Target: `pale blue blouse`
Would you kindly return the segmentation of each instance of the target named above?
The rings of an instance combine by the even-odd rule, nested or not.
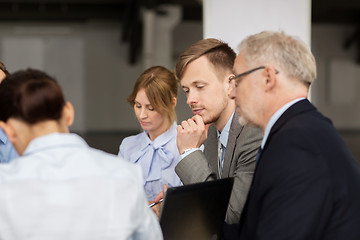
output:
[[[11,143],[8,139],[6,135],[3,131],[4,130],[0,129],[0,163],[7,163],[11,161],[13,159],[18,157],[18,155]]]
[[[120,146],[118,156],[119,156],[133,163],[141,165],[144,181],[144,186],[148,201],[152,201],[162,190],[163,183],[171,187],[182,185],[181,181],[175,172],[175,167],[180,160],[180,155],[177,148],[176,141],[177,132],[176,129],[177,125],[175,121],[174,124],[165,132],[153,141],[150,140],[146,131],[136,135],[124,138]]]

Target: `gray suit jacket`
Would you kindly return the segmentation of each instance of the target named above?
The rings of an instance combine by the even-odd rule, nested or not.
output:
[[[223,170],[221,178],[234,177],[234,184],[227,212],[225,221],[230,224],[238,223],[252,180],[255,167],[255,160],[262,138],[262,133],[260,129],[247,126],[240,125],[238,121],[238,113],[235,112],[230,128],[229,136],[224,159]],[[217,134],[215,126],[211,125],[208,131],[208,137],[204,145],[204,152],[200,151],[195,151],[187,156],[179,162],[175,169],[176,172],[184,184],[188,184],[212,180],[219,179],[217,153]]]

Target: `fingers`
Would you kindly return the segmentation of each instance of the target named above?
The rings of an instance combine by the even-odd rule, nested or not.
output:
[[[201,116],[197,115],[196,115],[191,118],[183,121],[182,121],[180,125],[178,125],[177,130],[177,146],[180,154],[183,154],[186,149],[197,148],[198,148],[203,144],[207,137],[207,129],[205,125]]]
[[[191,118],[198,126],[202,127],[204,126],[204,122],[202,117],[199,115],[195,115]]]
[[[153,207],[152,208],[153,211],[158,218],[159,218],[161,207],[163,205],[159,204],[157,205],[156,205]]]
[[[182,121],[181,123],[182,124],[178,126],[177,130],[179,131],[183,130],[187,132],[194,132],[201,131],[205,130],[205,125],[201,116],[197,115],[196,115],[191,118],[187,120]]]
[[[187,120],[182,121],[180,127],[181,125],[182,129],[188,129],[190,126],[189,119]]]
[[[184,129],[182,125],[178,125],[177,128],[178,135],[182,130],[183,132],[183,128]]]
[[[165,183],[162,188],[162,191],[155,197],[153,202],[157,203],[158,202],[164,197],[164,194],[168,187]]]
[[[157,203],[158,202],[162,199],[164,195],[164,191],[161,191],[155,198],[153,202]]]
[[[167,189],[168,187],[165,183],[162,188],[162,191],[157,195],[152,203],[159,203],[160,204],[157,204],[152,207],[151,207],[153,211],[156,215],[158,218],[159,216],[160,210],[162,205],[163,204],[158,202],[160,202],[161,199],[163,199],[165,192]]]

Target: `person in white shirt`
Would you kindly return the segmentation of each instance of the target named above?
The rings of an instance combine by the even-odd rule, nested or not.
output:
[[[73,107],[69,102],[65,102],[61,88],[54,79],[43,72],[36,70],[29,69],[16,72],[4,80],[0,87],[0,107],[1,117],[0,126],[4,131],[20,156],[8,164],[0,166],[0,239],[25,239],[29,240],[82,239],[90,240],[123,239],[163,239],[161,229],[154,213],[148,208],[143,186],[142,173],[139,167],[117,157],[89,147],[83,139],[77,135],[69,133],[68,126],[72,125],[74,114]]]

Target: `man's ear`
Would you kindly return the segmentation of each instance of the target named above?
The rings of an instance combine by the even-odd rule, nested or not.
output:
[[[266,67],[264,73],[266,75],[265,90],[265,91],[269,91],[273,89],[277,83],[277,76],[274,68],[270,67]]]
[[[226,79],[225,80],[227,84],[227,87],[228,95],[231,93],[232,89],[230,82],[230,79],[236,75],[232,74],[228,74],[227,76],[226,74]]]
[[[73,124],[74,120],[74,110],[73,106],[70,102],[66,102],[66,103],[63,108],[63,115],[62,117],[67,127],[69,127]]]
[[[1,121],[0,122],[0,126],[3,130],[12,144],[13,143],[17,140],[16,139],[17,135],[15,130],[14,129],[11,124]]]

